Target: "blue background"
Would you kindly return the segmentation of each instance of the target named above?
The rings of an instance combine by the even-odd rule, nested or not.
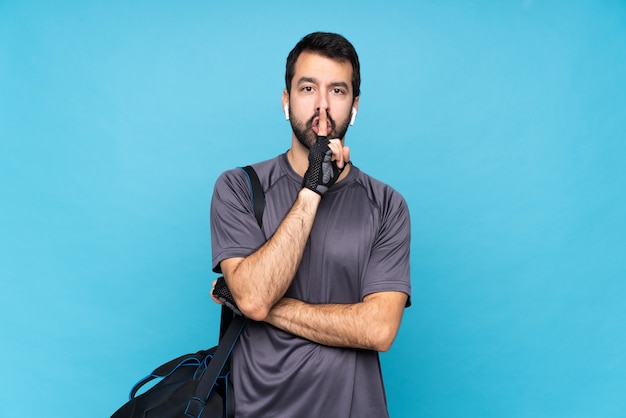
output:
[[[123,403],[133,383],[167,359],[215,344],[219,309],[209,301],[211,274],[209,207],[214,180],[223,170],[276,156],[289,146],[290,131],[280,105],[286,54],[303,35],[315,30],[339,31],[353,42],[361,56],[363,81],[359,115],[347,138],[356,165],[399,190],[407,198],[412,214],[412,260],[413,306],[407,312],[392,351],[381,355],[392,417],[626,417],[626,194],[626,3],[622,1],[491,1],[336,2],[170,1],[0,1],[0,356],[0,417],[105,417]]]

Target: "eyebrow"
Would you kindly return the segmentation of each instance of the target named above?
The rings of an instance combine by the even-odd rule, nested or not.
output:
[[[302,77],[298,80],[297,84],[308,83],[319,84],[318,80],[316,78],[310,77]],[[331,88],[332,87],[342,87],[348,90],[349,90],[349,85],[346,83],[342,81],[339,81],[330,83]]]

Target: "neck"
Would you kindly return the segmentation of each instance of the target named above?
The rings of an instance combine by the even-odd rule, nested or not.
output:
[[[309,150],[300,143],[296,138],[292,138],[291,148],[288,150],[287,155],[288,160],[293,170],[301,176],[303,176],[306,171],[308,167],[308,156]]]

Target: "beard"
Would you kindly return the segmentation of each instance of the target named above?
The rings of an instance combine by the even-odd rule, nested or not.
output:
[[[313,115],[309,120],[305,122],[294,117],[289,108],[290,124],[295,135],[299,142],[308,149],[317,142],[317,135],[312,128],[314,119],[319,116],[319,112]],[[345,120],[339,121],[338,124],[334,121],[328,113],[327,117],[328,123],[331,128],[331,132],[327,135],[329,139],[337,138],[342,139],[344,138],[348,129],[350,117],[348,116]]]

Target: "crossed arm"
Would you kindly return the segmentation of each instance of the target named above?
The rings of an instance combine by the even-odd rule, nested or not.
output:
[[[258,321],[264,321],[282,330],[324,345],[386,351],[390,348],[399,328],[407,298],[403,292],[381,292],[368,295],[361,302],[352,304],[310,304],[299,300],[283,297],[295,275],[311,230],[320,199],[319,195],[307,189],[302,189],[291,209],[273,236],[256,252],[245,258],[232,258],[221,261],[221,269],[240,310],[249,318]]]
[[[283,330],[318,343],[331,346],[367,349],[383,352],[389,350],[398,330],[408,295],[401,292],[381,292],[371,294],[365,297],[363,301],[355,304],[309,304],[299,300],[287,298],[281,299],[271,310],[265,321]]]

